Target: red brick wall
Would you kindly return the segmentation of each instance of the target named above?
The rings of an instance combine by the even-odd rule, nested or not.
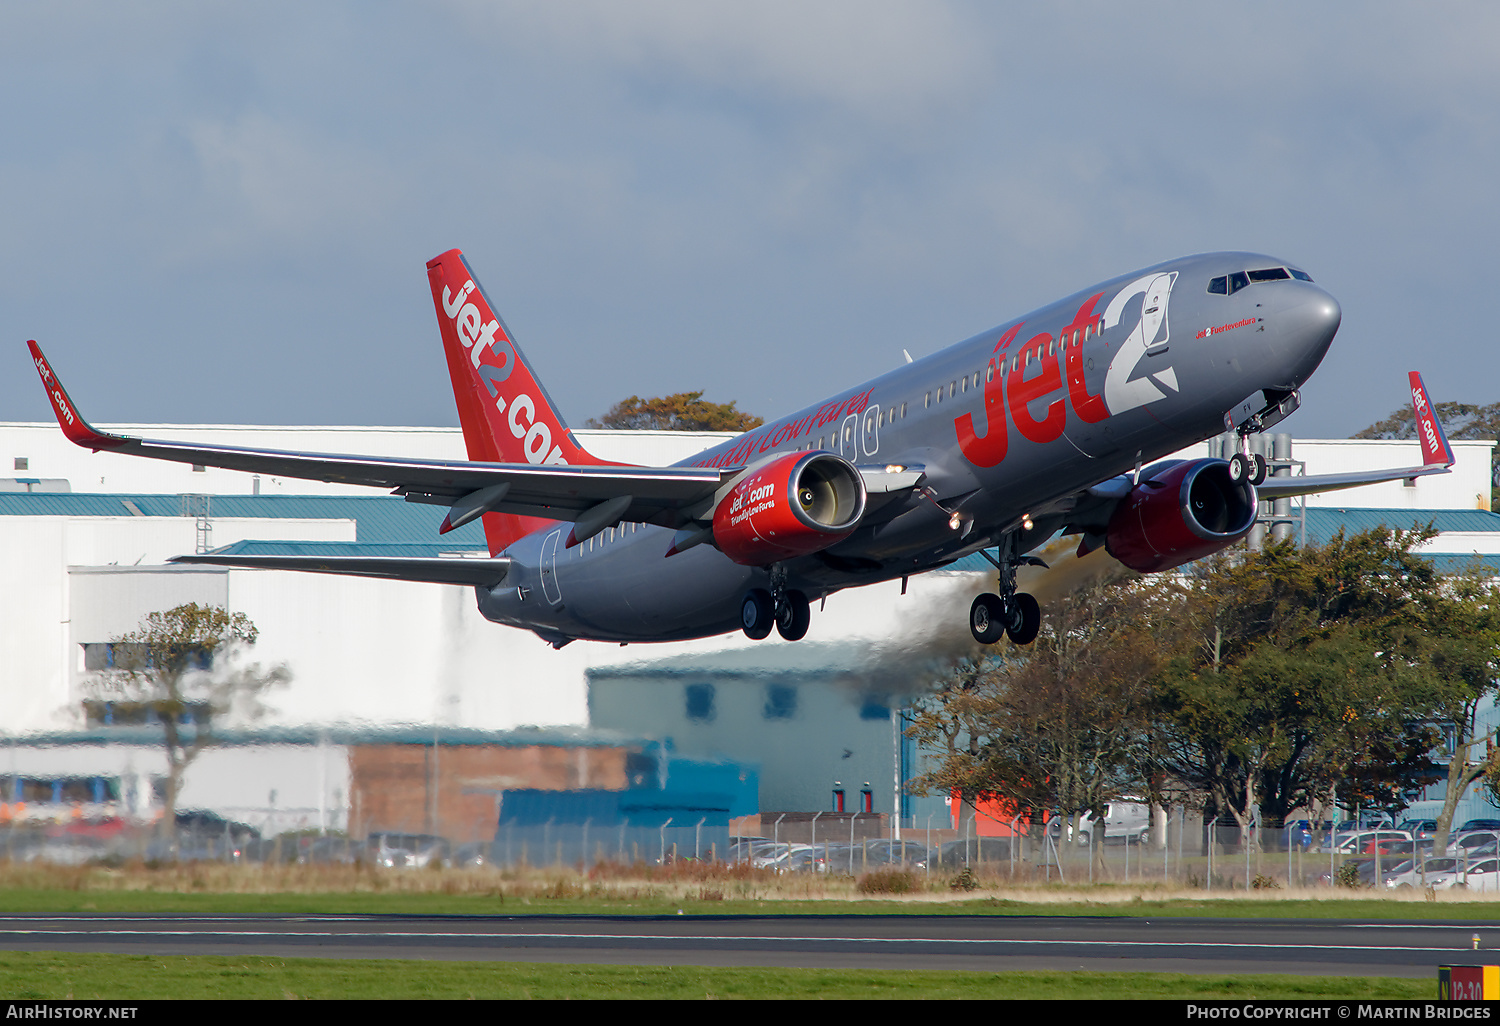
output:
[[[494,791],[516,788],[563,790],[582,788],[625,789],[625,748],[506,747],[473,745],[378,745],[353,747],[350,751],[351,781],[350,835],[360,839],[372,831],[435,833],[457,843],[492,840],[497,826]]]

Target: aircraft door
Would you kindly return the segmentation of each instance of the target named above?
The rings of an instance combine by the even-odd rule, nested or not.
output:
[[[874,456],[878,451],[879,441],[878,436],[881,419],[881,407],[877,404],[869,407],[863,414],[862,447],[864,456]]]
[[[859,414],[851,414],[844,419],[839,435],[837,453],[852,462],[859,458],[859,446],[858,442],[859,428]]]
[[[544,595],[549,604],[557,605],[562,601],[556,570],[556,556],[562,530],[552,531],[545,539],[542,546],[539,573]]]

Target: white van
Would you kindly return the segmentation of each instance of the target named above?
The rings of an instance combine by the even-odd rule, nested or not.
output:
[[[1105,843],[1121,843],[1146,844],[1150,842],[1150,807],[1142,801],[1120,800],[1107,803],[1103,839]],[[1091,844],[1094,825],[1092,814],[1084,813],[1080,819],[1078,843],[1084,846]],[[1062,824],[1054,818],[1053,823],[1057,825],[1053,832],[1054,838],[1061,833]]]

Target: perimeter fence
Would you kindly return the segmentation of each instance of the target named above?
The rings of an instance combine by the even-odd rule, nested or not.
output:
[[[785,874],[822,874],[856,878],[881,869],[900,868],[927,882],[1046,885],[1133,884],[1213,892],[1342,887],[1395,895],[1456,890],[1500,892],[1500,830],[1457,831],[1441,851],[1427,838],[1395,830],[1317,831],[1305,826],[1244,831],[1233,825],[1209,825],[1182,816],[1132,832],[1074,839],[1066,828],[1014,836],[954,836],[954,831],[903,827],[897,837],[830,837],[816,832],[802,841],[771,837],[731,837],[725,828],[698,822],[652,826],[588,823],[502,825],[492,841],[458,845],[433,835],[390,832],[359,838],[303,833],[261,838],[229,830],[183,830],[172,840],[145,829],[98,836],[14,826],[0,831],[0,860],[69,865],[178,862],[360,864],[377,868],[497,867],[589,871],[601,864],[629,867],[695,863]]]

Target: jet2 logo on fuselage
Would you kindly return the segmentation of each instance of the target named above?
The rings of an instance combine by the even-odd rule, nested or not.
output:
[[[1149,367],[1145,376],[1133,377],[1150,350],[1169,343],[1168,302],[1178,272],[1171,272],[1142,277],[1121,290],[1106,308],[1103,325],[1106,330],[1117,325],[1127,303],[1137,295],[1143,296],[1140,320],[1112,359],[1106,375],[1104,398],[1111,416],[1165,398],[1166,393],[1157,387],[1158,383],[1176,393],[1179,389],[1175,373],[1170,364]]]
[[[954,420],[958,444],[965,457],[978,468],[998,465],[1008,452],[1008,419],[1026,439],[1043,444],[1063,436],[1069,402],[1077,419],[1090,424],[1166,397],[1162,388],[1179,391],[1172,365],[1162,360],[1169,338],[1168,303],[1178,272],[1145,275],[1121,289],[1100,316],[1093,312],[1103,293],[1094,295],[1082,304],[1071,323],[1061,328],[1058,347],[1048,331],[1035,335],[1022,346],[1023,360],[1006,351],[1023,325],[1012,326],[997,341],[984,388],[986,434],[977,434],[973,413],[964,413]],[[1129,303],[1141,296],[1140,319],[1109,362],[1101,395],[1091,395],[1086,387],[1083,348],[1098,333],[1118,325]],[[1032,403],[1047,402],[1040,420],[1032,414]],[[1149,358],[1144,376],[1134,377]],[[1028,376],[1028,368],[1035,361],[1036,372]]]

